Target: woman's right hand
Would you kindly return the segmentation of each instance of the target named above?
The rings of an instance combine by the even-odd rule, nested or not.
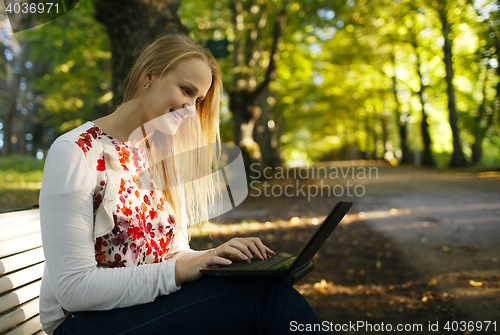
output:
[[[270,249],[262,243],[260,239],[255,237],[247,238],[234,238],[214,249],[200,255],[187,259],[176,261],[175,276],[176,285],[186,282],[193,281],[201,277],[200,269],[213,265],[228,265],[232,263],[229,258],[237,260],[243,260],[250,261],[253,254],[260,259],[267,259],[268,255],[275,255],[275,252]]]
[[[175,280],[177,286],[184,282],[188,282],[193,281],[200,278],[202,274],[199,270],[208,266],[217,264],[222,265],[228,265],[232,263],[231,260],[221,257],[215,254],[215,249],[214,249],[200,255],[186,259],[176,261],[175,272]]]

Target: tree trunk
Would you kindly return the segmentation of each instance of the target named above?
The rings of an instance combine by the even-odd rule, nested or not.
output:
[[[401,120],[400,104],[397,95],[397,85],[395,72],[392,78],[393,84],[393,90],[395,102],[395,111],[396,123],[398,127],[400,139],[400,145],[402,153],[402,157],[400,163],[403,164],[409,164],[412,162],[410,154],[407,143],[407,122]]]
[[[374,111],[373,125],[372,130],[373,144],[373,148],[371,158],[375,160],[379,159],[377,147],[378,141],[378,136],[376,127],[378,119],[379,119],[378,114],[376,108]]]
[[[243,78],[242,71],[235,73],[233,77],[233,89],[228,92],[230,100],[229,103],[231,112],[233,116],[235,143],[241,147],[247,172],[251,164],[258,163],[258,171],[263,169],[262,162],[263,164],[261,149],[258,143],[254,139],[254,129],[256,122],[263,113],[259,104],[269,86],[269,83],[276,77],[276,63],[278,47],[284,27],[286,11],[288,0],[284,0],[282,9],[278,15],[272,33],[272,40],[269,52],[269,63],[261,81],[258,85],[255,85],[255,89],[251,89],[249,82],[258,78]],[[248,66],[246,58],[253,54],[254,48],[258,47],[254,40],[247,38],[243,46],[238,36],[233,43],[233,64],[235,68],[240,68]],[[237,31],[242,29],[237,28],[243,17],[241,14],[243,6],[241,1],[234,1],[230,4],[233,15],[233,25]]]
[[[428,129],[429,127],[427,120],[427,114],[425,110],[424,91],[425,87],[422,81],[422,75],[420,70],[421,68],[420,57],[417,51],[417,46],[415,38],[413,44],[417,61],[417,73],[419,78],[420,84],[420,89],[418,92],[418,94],[422,108],[421,111],[421,134],[424,148],[422,154],[422,166],[435,167],[435,163],[432,155],[431,144],[432,143],[429,131]]]
[[[259,105],[259,100],[249,92],[239,91],[241,92],[229,92],[229,105],[233,115],[235,143],[241,147],[244,160],[248,168],[250,164],[257,163],[261,165],[263,162],[260,147],[254,140],[253,134],[255,125],[257,120],[261,115],[261,109]],[[258,168],[253,169],[262,170],[262,165]]]
[[[370,142],[372,130],[370,126],[370,118],[368,112],[366,112],[365,120],[364,121],[365,125],[365,129],[364,130],[366,134],[365,141],[365,159],[369,159],[371,158],[370,147]]]
[[[466,166],[467,162],[463,153],[461,144],[460,133],[458,126],[458,112],[456,108],[455,95],[453,80],[454,74],[452,56],[452,42],[449,37],[451,31],[451,27],[448,21],[446,8],[442,8],[438,11],[442,26],[442,32],[444,39],[443,51],[444,53],[444,60],[446,71],[446,77],[448,101],[449,121],[452,132],[453,142],[453,151],[451,160],[449,166],[452,167],[457,167]]]
[[[118,2],[111,0],[94,0],[95,8],[95,18],[107,27],[112,55],[112,85],[113,95],[111,111],[121,104],[124,91],[124,81],[128,73],[139,56],[143,47],[157,36],[161,34],[172,33],[188,33],[180,22],[177,12],[180,5],[180,0],[122,0]]]
[[[493,111],[491,110],[488,116],[485,127],[481,127],[482,120],[484,115],[487,108],[486,92],[486,88],[488,76],[489,67],[487,64],[485,74],[482,93],[483,95],[483,99],[478,109],[476,117],[474,119],[474,130],[473,134],[474,138],[474,141],[472,145],[472,157],[471,161],[472,165],[477,165],[480,161],[482,154],[482,143],[487,131],[491,125],[493,120]]]
[[[387,148],[389,136],[387,126],[387,117],[384,113],[384,111],[383,109],[380,120],[381,122],[382,134],[383,148],[383,152],[382,157],[385,158],[385,156],[388,150]]]
[[[262,161],[264,165],[275,168],[281,164],[278,147],[276,139],[277,139],[276,132],[278,129],[277,121],[270,110],[270,107],[265,98],[261,100],[260,106],[261,110],[261,117],[257,121],[256,126],[254,129],[254,138],[261,149]],[[272,128],[268,125],[271,120],[275,123]],[[266,90],[266,96],[267,98],[269,90]]]

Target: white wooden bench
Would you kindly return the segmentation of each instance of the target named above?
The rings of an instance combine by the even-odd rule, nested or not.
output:
[[[44,257],[41,244],[39,209],[33,209],[15,212],[0,214],[0,335],[36,334],[38,335],[45,334],[41,329],[39,317],[39,297],[40,287],[44,266]]]

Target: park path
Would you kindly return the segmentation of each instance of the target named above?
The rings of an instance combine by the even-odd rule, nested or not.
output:
[[[294,195],[276,197],[271,194],[267,196],[254,197],[255,191],[251,189],[247,198],[240,206],[221,216],[221,222],[238,222],[242,220],[254,220],[261,221],[277,219],[290,220],[295,216],[303,218],[324,217],[331,209],[332,201],[346,200],[355,202],[346,221],[358,220],[367,223],[370,229],[379,232],[392,242],[393,246],[410,266],[431,285],[452,296],[457,308],[472,321],[497,321],[497,330],[500,325],[500,241],[500,172],[472,173],[442,171],[412,167],[393,167],[374,162],[335,162],[322,164],[328,171],[318,178],[318,174],[312,176],[310,167],[308,177],[299,181],[309,185],[327,185],[337,193],[330,198],[312,194],[304,188],[306,196],[290,191]],[[281,181],[281,185],[294,184],[296,179]],[[317,164],[315,172],[319,171]]]
[[[422,275],[428,277],[430,285],[436,285],[440,290],[453,296],[456,306],[473,320],[494,321],[500,322],[500,225],[500,172],[476,173],[442,172],[407,167],[378,167],[378,177],[365,180],[352,180],[365,186],[366,194],[355,201],[354,211],[358,213],[358,219],[366,221],[371,228],[380,232],[392,240],[398,250],[403,253],[405,260]]]

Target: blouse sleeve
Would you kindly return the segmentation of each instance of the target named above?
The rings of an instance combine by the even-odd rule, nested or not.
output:
[[[93,231],[94,214],[93,205],[93,197],[96,180],[96,175],[89,166],[82,151],[74,142],[63,140],[54,142],[50,150],[45,164],[40,199],[41,232],[47,270],[55,297],[64,309],[70,311],[105,310],[124,307],[151,302],[159,295],[165,295],[179,290],[180,286],[175,285],[175,259],[170,259],[159,263],[119,268],[106,268],[98,267],[95,258]]]
[[[172,244],[167,257],[179,260],[188,259],[207,252],[213,249],[200,251],[192,250],[189,245],[189,235],[186,222],[187,222],[187,216],[185,212],[184,202],[182,202],[183,207],[182,210],[182,216],[180,221],[180,225],[176,225],[176,230]]]

